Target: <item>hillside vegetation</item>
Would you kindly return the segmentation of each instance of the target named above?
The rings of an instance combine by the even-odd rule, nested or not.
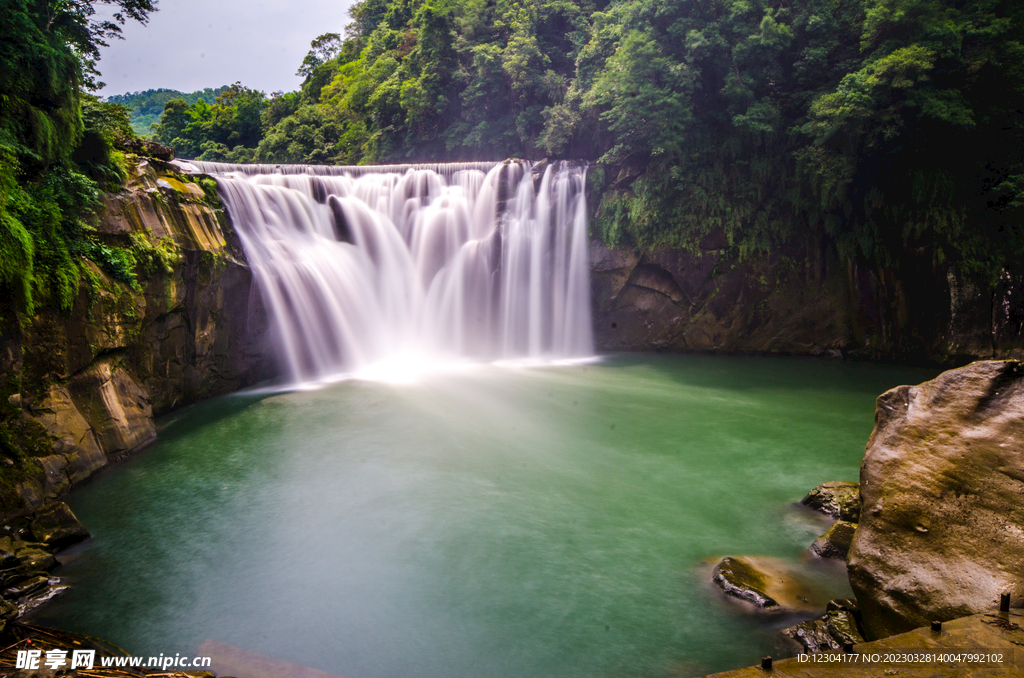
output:
[[[214,103],[217,97],[229,88],[225,85],[217,88],[209,88],[189,93],[168,89],[151,89],[143,91],[110,96],[106,97],[106,102],[121,105],[127,108],[129,112],[129,121],[134,131],[140,135],[149,135],[151,125],[158,122],[167,102],[173,100],[183,100],[190,106],[201,100],[209,104]]]
[[[119,37],[121,25],[130,19],[145,23],[153,7],[151,0],[111,0],[114,13],[110,19],[97,19],[91,1],[79,0],[54,4],[32,0],[3,0],[0,27],[0,286],[3,290],[1,311],[19,310],[30,313],[41,303],[69,311],[81,281],[92,275],[84,260],[91,259],[123,283],[133,281],[136,258],[129,248],[108,247],[90,236],[100,204],[100,189],[120,189],[126,178],[122,148],[135,138],[125,107],[101,102],[87,92],[98,89],[96,62],[105,40]]]
[[[592,160],[591,185],[601,200],[596,234],[611,244],[690,248],[706,233],[722,228],[740,254],[767,250],[797,234],[824,238],[846,256],[897,270],[903,255],[930,252],[937,266],[954,265],[994,279],[1024,255],[1024,5],[1008,0],[638,0],[608,3],[583,0],[363,0],[353,7],[348,32],[317,37],[299,72],[306,76],[300,92],[270,96],[235,84],[214,104],[169,101],[155,137],[187,157],[242,162],[345,164],[520,157]]]

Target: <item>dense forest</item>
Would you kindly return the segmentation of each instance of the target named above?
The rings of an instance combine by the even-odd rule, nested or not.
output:
[[[1010,0],[635,0],[606,3],[600,0],[362,0],[353,7],[345,33],[320,35],[298,69],[305,79],[299,92],[266,94],[236,83],[216,95],[166,99],[152,137],[184,157],[239,162],[367,163],[546,157],[588,160],[595,207],[594,233],[612,245],[691,248],[708,232],[722,230],[739,256],[769,250],[797,236],[823,241],[846,257],[898,272],[908,256],[995,279],[1023,259],[1024,237],[1024,5]],[[96,86],[98,45],[117,34],[119,22],[146,19],[150,0],[119,0],[113,21],[95,21],[88,0],[66,3],[55,15],[45,1],[3,0],[5,20],[0,38],[0,262],[0,281],[30,308],[34,297],[67,303],[80,275],[79,257],[89,257],[128,278],[129,257],[91,243],[87,230],[100,188],[116,189],[124,179],[119,150],[132,135],[127,107],[88,95]],[[122,99],[140,110],[164,96],[158,91]]]
[[[129,121],[134,131],[140,135],[149,134],[151,126],[158,122],[167,102],[173,100],[181,100],[191,106],[201,100],[208,104],[213,104],[218,96],[228,89],[227,85],[216,88],[209,88],[189,93],[168,89],[154,89],[106,97],[106,102],[125,106],[129,111]]]
[[[100,190],[120,190],[126,179],[124,150],[138,141],[128,122],[127,108],[101,101],[89,92],[100,89],[96,61],[107,40],[118,38],[125,21],[146,22],[154,8],[151,0],[112,0],[109,18],[98,18],[90,0],[54,3],[31,0],[0,0],[0,166],[0,311],[31,312],[42,304],[69,311],[82,283],[95,279],[85,260],[94,261],[116,279],[128,283],[135,281],[135,267],[155,253],[140,243],[135,248],[110,248],[91,236],[101,205]]]
[[[267,95],[236,84],[212,104],[169,101],[155,139],[173,145],[181,156],[236,162],[365,164],[401,161],[559,157],[590,160],[593,194],[602,196],[595,233],[613,245],[690,247],[710,230],[723,229],[740,253],[766,250],[800,232],[828,238],[844,255],[898,269],[903,253],[929,251],[936,261],[995,278],[1024,255],[1024,5],[1008,0],[637,0],[606,3],[587,0],[363,0],[353,7],[345,36],[326,34],[317,38],[299,70],[306,79],[297,93]]]

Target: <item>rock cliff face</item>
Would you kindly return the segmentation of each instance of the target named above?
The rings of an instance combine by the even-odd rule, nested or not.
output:
[[[1014,361],[980,362],[944,373],[932,381],[916,386],[901,386],[878,397],[875,428],[869,440],[861,470],[861,516],[848,557],[850,581],[862,609],[866,632],[875,639],[928,624],[997,609],[1001,593],[1009,592],[1018,607],[1024,591],[1024,364]]]
[[[1024,357],[1024,278],[1005,272],[991,293],[987,284],[955,271],[936,272],[934,262],[923,254],[916,270],[905,270],[899,277],[888,271],[863,269],[848,261],[841,261],[822,243],[794,243],[778,252],[737,257],[723,235],[713,232],[693,251],[669,250],[650,252],[611,250],[595,240],[591,245],[592,289],[596,343],[601,350],[707,351],[741,353],[833,355],[864,359],[956,365],[980,358]]]
[[[153,416],[198,400],[233,391],[273,375],[275,369],[268,345],[266,314],[253,290],[250,272],[209,179],[182,176],[173,165],[154,159],[135,158],[127,190],[104,198],[105,214],[97,229],[101,242],[149,253],[148,266],[139,265],[137,285],[116,282],[92,264],[70,313],[44,307],[31,319],[17,314],[7,301],[0,308],[0,371],[6,422],[31,457],[0,470],[6,476],[0,497],[6,513],[38,507],[45,498],[59,495],[110,462],[152,441],[156,434]]]

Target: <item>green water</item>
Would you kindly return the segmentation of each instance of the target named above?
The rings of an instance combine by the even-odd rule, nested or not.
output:
[[[140,655],[193,653],[206,638],[352,678],[574,677],[687,676],[750,664],[772,648],[772,633],[793,620],[757,621],[728,604],[708,585],[708,559],[745,554],[796,558],[823,529],[816,517],[792,506],[814,485],[827,480],[856,479],[863,448],[872,426],[874,398],[886,388],[932,377],[927,371],[820,360],[646,355],[612,357],[599,364],[541,369],[485,367],[402,385],[351,380],[318,390],[224,398],[190,409],[164,425],[157,444],[72,494],[68,502],[94,535],[61,569],[74,588],[44,610],[40,621],[104,637]],[[843,578],[826,568],[820,577],[841,595]]]

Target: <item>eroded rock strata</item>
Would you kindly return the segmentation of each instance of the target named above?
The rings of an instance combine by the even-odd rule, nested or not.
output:
[[[43,306],[31,318],[16,310],[9,298],[0,303],[0,399],[6,459],[0,496],[3,512],[9,515],[38,508],[49,498],[59,496],[109,463],[155,439],[154,415],[215,395],[231,392],[274,374],[267,336],[267,320],[239,246],[209,178],[182,175],[174,165],[150,157],[130,159],[131,178],[123,192],[103,195],[104,211],[95,235],[102,245],[134,252],[137,262],[135,283],[120,282],[89,260],[82,260],[87,270],[69,311]]]
[[[1006,271],[993,286],[981,278],[945,265],[938,266],[929,252],[900,272],[865,268],[850,260],[843,260],[822,243],[794,241],[770,253],[739,254],[721,231],[713,231],[690,250],[639,251],[629,248],[610,249],[596,240],[591,243],[592,287],[595,339],[599,350],[709,352],[798,355],[831,355],[851,358],[958,366],[977,358],[1024,358],[1024,276]]]
[[[942,373],[936,379],[916,386],[900,386],[877,398],[874,430],[869,440],[861,470],[862,513],[848,556],[850,581],[863,612],[865,630],[871,638],[879,638],[929,624],[997,609],[1001,593],[1011,592],[1013,601],[1021,601],[1024,591],[1024,365],[1016,361],[986,361]]]

